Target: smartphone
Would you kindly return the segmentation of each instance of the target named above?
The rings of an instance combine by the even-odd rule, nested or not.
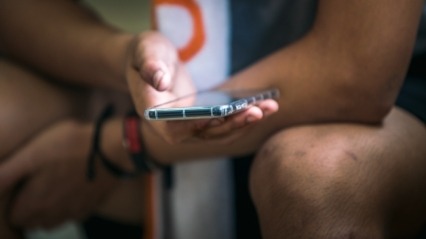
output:
[[[256,103],[266,99],[275,99],[279,97],[279,89],[269,89],[267,90],[215,90],[203,91],[192,94],[146,109],[144,115],[147,120],[179,120],[202,119],[225,117],[236,113],[246,109]]]

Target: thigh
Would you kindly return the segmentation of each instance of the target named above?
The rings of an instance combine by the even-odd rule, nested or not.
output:
[[[284,218],[301,205],[309,207],[311,211],[306,213],[307,217],[301,220],[308,224],[310,220],[314,225],[327,224],[326,216],[333,215],[334,219],[330,219],[330,226],[352,220],[374,220],[380,232],[405,235],[418,229],[425,220],[426,210],[426,129],[423,123],[402,110],[394,108],[380,126],[372,126],[352,124],[325,124],[296,127],[284,130],[271,138],[264,146],[255,159],[251,174],[251,191],[261,220],[262,230],[279,231],[284,229]],[[294,216],[300,220],[301,210]],[[293,204],[286,204],[292,200]]]

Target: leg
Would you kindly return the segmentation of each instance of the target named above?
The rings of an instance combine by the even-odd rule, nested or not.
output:
[[[24,143],[44,128],[49,125],[60,119],[75,113],[74,109],[76,104],[72,96],[73,92],[47,82],[15,65],[4,61],[0,61],[0,103],[2,111],[0,115],[0,161],[17,149]],[[0,200],[0,210],[1,214],[0,221],[0,238],[17,238],[17,233],[9,228],[5,216],[9,195],[1,195]]]
[[[426,219],[426,150],[426,129],[424,125],[401,110],[393,109],[381,127],[345,124],[334,124],[297,127],[285,130],[271,138],[259,153],[252,168],[250,180],[251,191],[259,216],[263,237],[267,239],[278,238],[348,238],[408,238],[416,235]]]

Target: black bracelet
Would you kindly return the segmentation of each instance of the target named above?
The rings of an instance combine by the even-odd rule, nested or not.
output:
[[[101,139],[100,135],[102,127],[106,120],[112,116],[114,112],[114,109],[112,105],[108,105],[103,111],[99,117],[96,121],[93,135],[91,151],[88,158],[87,177],[89,181],[93,181],[96,177],[95,166],[95,161],[98,156],[102,163],[109,172],[113,175],[119,178],[127,178],[136,176],[138,172],[128,172],[117,165],[107,158],[105,154],[101,151],[100,147],[101,143]]]

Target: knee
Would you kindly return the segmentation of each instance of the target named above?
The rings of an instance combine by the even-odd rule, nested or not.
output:
[[[361,168],[363,155],[356,155],[352,144],[353,140],[346,137],[344,133],[328,131],[323,132],[314,127],[301,127],[286,130],[274,136],[265,144],[256,157],[251,169],[250,180],[251,195],[258,213],[262,231],[265,238],[280,238],[285,234],[292,238],[350,238],[352,234],[365,238],[382,238],[382,223],[380,215],[376,215],[370,204],[368,194],[361,190],[371,190],[361,186],[365,180]]]
[[[318,203],[326,203],[339,200],[343,197],[355,192],[356,187],[355,182],[349,180],[351,172],[351,168],[357,163],[358,157],[352,149],[351,143],[339,134],[335,133],[321,132],[312,127],[302,127],[286,130],[272,137],[262,148],[257,155],[251,168],[250,181],[250,188],[255,204],[259,204],[277,199],[281,204],[292,201],[302,202],[310,206],[316,205],[323,207]]]

